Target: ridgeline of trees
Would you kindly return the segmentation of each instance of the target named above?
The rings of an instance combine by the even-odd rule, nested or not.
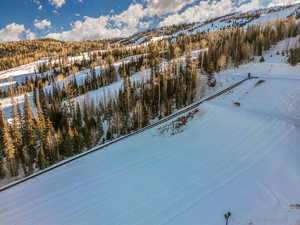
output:
[[[37,40],[23,41],[3,43],[0,44],[0,71],[5,70],[33,62],[45,57],[51,57],[74,56],[81,55],[81,53],[86,52],[103,49],[108,47],[109,41],[97,41],[75,42],[65,42],[59,41],[52,39],[43,39],[41,40]]]

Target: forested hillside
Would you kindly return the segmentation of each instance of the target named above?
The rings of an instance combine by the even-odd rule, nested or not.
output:
[[[88,52],[102,49],[107,48],[108,44],[113,40],[107,41],[98,41],[76,42],[65,42],[59,41],[52,39],[41,39],[43,40],[22,41],[16,42],[0,43],[0,71],[5,70],[36,61],[41,59],[45,57],[52,57],[75,56],[80,55],[84,52]]]

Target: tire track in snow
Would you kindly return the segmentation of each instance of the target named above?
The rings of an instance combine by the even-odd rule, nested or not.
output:
[[[169,224],[176,219],[176,218],[192,208],[193,208],[199,203],[201,199],[210,194],[216,191],[224,186],[228,183],[232,181],[260,161],[267,155],[271,152],[273,146],[278,143],[282,140],[287,136],[289,132],[285,132],[285,134],[281,134],[279,139],[276,139],[276,142],[271,136],[269,140],[262,143],[261,142],[261,147],[255,147],[256,151],[251,153],[242,161],[241,165],[249,160],[251,155],[255,155],[259,156],[251,162],[248,166],[244,168],[241,166],[239,167],[244,169],[239,171],[235,174],[227,179],[226,179],[214,188],[212,189],[207,189],[207,192],[202,194],[203,195],[194,195],[199,197],[190,203],[190,205],[186,208],[179,212],[175,215],[159,225],[164,225]],[[274,119],[271,126],[272,130],[276,130],[276,128],[278,128],[278,120]],[[262,149],[266,149],[265,150],[264,152],[259,151]],[[279,128],[278,131],[283,131]],[[233,169],[232,171],[237,171]]]
[[[114,140],[104,144],[100,146],[95,147],[88,151],[65,160],[50,167],[44,170],[38,172],[25,178],[21,179],[10,184],[4,186],[0,188],[0,192],[2,192],[15,186],[25,182],[57,168],[65,165],[76,160],[94,152],[97,151],[101,150],[113,144],[121,141],[130,137],[141,133],[152,128],[160,125],[177,117],[178,116],[182,115],[185,113],[197,108],[197,107],[205,102],[209,101],[235,88],[250,79],[246,78],[242,80],[215,94],[203,99],[198,102],[194,103],[163,119],[151,125],[145,127],[139,130],[127,135],[118,138]],[[252,79],[257,79],[257,77],[252,77]]]

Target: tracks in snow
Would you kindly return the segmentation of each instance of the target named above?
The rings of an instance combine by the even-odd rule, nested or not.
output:
[[[2,192],[15,186],[21,184],[25,182],[57,168],[67,164],[73,161],[83,157],[94,152],[101,150],[113,144],[121,141],[130,137],[141,133],[152,128],[160,125],[175,118],[176,117],[184,114],[196,108],[205,102],[209,101],[222,95],[235,88],[243,83],[249,79],[247,78],[246,78],[242,80],[215,94],[205,98],[184,108],[173,114],[164,118],[159,121],[155,123],[145,127],[137,131],[131,133],[127,135],[117,138],[114,140],[99,146],[93,148],[88,151],[72,157],[54,165],[44,170],[38,172],[22,179],[16,181],[7,185],[0,187],[0,192]],[[256,79],[259,77],[251,77],[250,79]]]

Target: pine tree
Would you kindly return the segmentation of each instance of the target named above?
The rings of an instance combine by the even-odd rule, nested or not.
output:
[[[40,170],[45,169],[47,164],[46,163],[45,154],[43,145],[41,145],[39,150],[37,162],[38,167]]]
[[[4,163],[3,159],[4,157],[2,152],[2,148],[0,151],[0,179],[4,178],[6,176]]]
[[[30,100],[28,95],[25,95],[24,111],[23,122],[23,141],[25,150],[27,155],[29,156],[26,162],[28,169],[28,173],[30,174],[33,172],[34,168],[34,164],[36,156],[36,151],[35,146],[36,148],[35,142],[36,138],[35,131],[34,126],[35,128],[35,121]]]
[[[42,140],[44,139],[43,135],[44,135],[45,126],[45,122],[44,113],[42,109],[39,95],[37,95],[36,98],[36,105],[37,117],[36,121],[37,129],[38,136],[36,137],[40,140]]]
[[[57,142],[57,135],[55,132],[51,122],[49,119],[47,119],[44,133],[44,147],[45,157],[47,161],[48,164],[52,164],[56,162],[58,159],[59,158],[58,153],[56,148]]]
[[[0,122],[2,130],[1,135],[2,133],[1,143],[2,141],[1,146],[3,147],[3,151],[5,156],[7,167],[7,168],[9,171],[11,176],[17,176],[18,174],[16,158],[16,150],[13,144],[13,141],[11,135],[9,131],[9,126],[4,114],[4,113],[0,107],[0,111],[1,119],[0,117],[1,122]]]
[[[6,172],[4,162],[5,155],[4,148],[4,130],[2,129],[0,129],[0,178],[4,178],[6,176]],[[4,111],[3,113],[1,106],[0,109],[0,126],[1,128],[4,127]]]
[[[11,131],[13,139],[13,143],[16,149],[16,156],[18,164],[21,164],[24,174],[28,173],[27,172],[26,166],[25,164],[27,156],[23,148],[22,131],[21,133],[22,121],[22,117],[21,112],[19,107],[13,99],[12,102],[13,100],[12,119],[12,131]]]

